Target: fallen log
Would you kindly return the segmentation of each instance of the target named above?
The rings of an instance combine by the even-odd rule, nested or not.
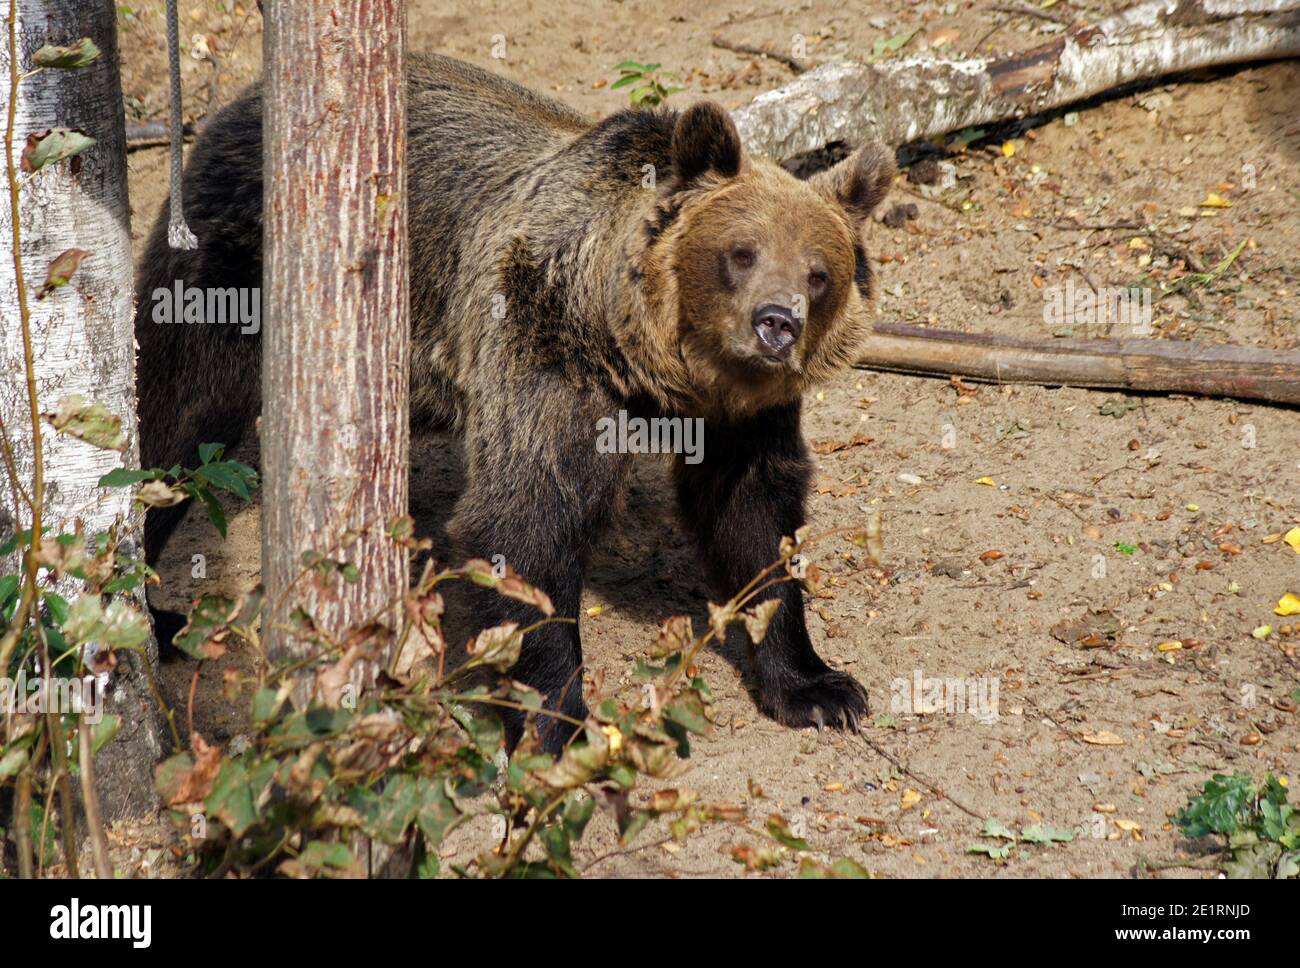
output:
[[[1155,339],[1125,340],[1036,340],[926,328],[901,324],[878,323],[859,357],[858,368],[927,375],[956,376],[984,382],[1034,384],[1219,396],[1300,405],[1300,352]]]
[[[989,57],[949,60],[915,57],[875,63],[833,62],[802,73],[788,85],[762,94],[733,114],[747,148],[784,160],[839,142],[855,145],[874,138],[893,146],[965,128],[1032,115],[1086,99],[1128,83],[1203,68],[1300,55],[1300,0],[1160,0],[1141,4],[1091,25],[1077,21],[1054,40],[1033,49]]]

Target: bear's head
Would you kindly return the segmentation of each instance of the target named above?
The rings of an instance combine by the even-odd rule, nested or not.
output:
[[[731,117],[717,104],[703,101],[680,114],[672,131],[672,181],[663,187],[646,231],[648,241],[643,267],[646,285],[664,296],[660,303],[663,346],[678,382],[686,382],[697,406],[738,416],[792,400],[851,362],[868,331],[876,291],[865,245],[866,222],[888,192],[895,170],[892,154],[881,144],[868,144],[837,165],[803,182],[770,161],[747,155]]]

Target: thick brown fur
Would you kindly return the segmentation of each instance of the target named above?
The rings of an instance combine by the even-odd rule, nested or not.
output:
[[[549,593],[560,614],[576,618],[586,557],[618,504],[634,455],[596,452],[597,420],[619,414],[705,418],[704,462],[676,462],[681,511],[718,595],[728,597],[777,557],[780,538],[801,526],[811,465],[799,429],[799,397],[849,363],[869,324],[874,285],[862,233],[894,175],[892,157],[878,146],[867,146],[830,171],[803,183],[768,161],[745,154],[730,116],[708,101],[684,111],[624,111],[594,125],[558,103],[489,73],[442,56],[412,57],[409,108],[409,206],[412,270],[412,429],[453,427],[466,438],[467,483],[448,529],[459,555],[487,558],[500,554],[517,572]],[[170,250],[163,217],[152,236],[138,279],[142,458],[145,467],[190,462],[200,441],[240,442],[260,410],[260,342],[234,327],[163,325],[152,322],[150,293],[179,279],[192,288],[259,286],[261,267],[261,98],[256,87],[214,118],[194,151],[186,172],[187,219],[201,242],[196,253]],[[767,592],[783,604],[755,655],[757,693],[763,710],[791,725],[856,722],[867,706],[860,685],[825,666],[808,641],[799,587],[788,581]],[[530,635],[514,676],[547,694],[548,706],[583,715],[577,624],[552,624]],[[793,313],[778,354],[755,337],[765,305]],[[477,601],[482,625],[535,618],[526,606],[485,596]],[[145,540],[155,561],[179,513],[152,511]]]

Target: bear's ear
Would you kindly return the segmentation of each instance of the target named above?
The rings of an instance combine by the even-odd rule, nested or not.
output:
[[[829,199],[839,204],[854,220],[863,221],[871,215],[887,195],[896,171],[893,153],[884,144],[873,142],[863,146],[833,168],[817,174],[808,183]]]
[[[676,180],[681,185],[686,185],[705,172],[713,171],[725,177],[734,177],[740,170],[743,152],[739,134],[729,114],[715,102],[705,101],[693,105],[679,116],[672,135],[672,159]]]

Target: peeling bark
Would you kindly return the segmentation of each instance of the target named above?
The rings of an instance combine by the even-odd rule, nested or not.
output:
[[[406,513],[408,477],[409,276],[406,219],[405,3],[400,0],[358,0],[345,4],[320,0],[280,0],[266,9],[264,344],[262,442],[264,485],[262,561],[264,582],[274,611],[262,621],[269,655],[276,661],[309,653],[312,645],[287,631],[287,616],[300,604],[330,636],[387,615],[386,604],[409,585],[407,554],[382,534],[390,519]],[[357,564],[359,583],[297,581],[307,549]],[[341,549],[335,547],[346,529],[367,530],[359,540]]]
[[[1094,24],[1077,22],[1059,37],[1030,50],[984,58],[949,60],[915,57],[878,63],[834,62],[806,72],[786,86],[761,94],[733,115],[748,149],[779,159],[791,158],[839,142],[855,145],[874,138],[894,146],[968,127],[1031,115],[1089,98],[1126,83],[1202,68],[1300,55],[1300,0],[1163,0],[1142,4]]]
[[[56,410],[61,399],[77,393],[119,416],[129,447],[123,452],[102,449],[42,427],[46,488],[42,519],[52,535],[70,532],[79,520],[88,536],[107,530],[120,516],[138,545],[142,518],[127,489],[100,489],[99,477],[120,466],[138,467],[131,250],[127,194],[125,138],[116,27],[116,4],[110,0],[23,0],[16,4],[20,70],[30,70],[32,54],[45,43],[64,45],[89,36],[103,53],[91,66],[75,71],[46,70],[21,82],[15,108],[15,160],[28,134],[58,127],[80,128],[97,141],[74,165],[67,162],[45,169],[24,183],[20,195],[23,271],[28,291],[38,399],[43,414]],[[164,755],[164,727],[135,655],[122,655],[105,695],[104,712],[122,717],[122,731],[98,754],[96,771],[105,820],[141,814],[154,808],[153,767]],[[17,476],[30,487],[34,465],[21,328],[12,258],[0,257],[0,420],[13,445]],[[89,251],[69,284],[43,299],[34,298],[54,257],[73,247]],[[15,519],[30,527],[30,513],[15,504],[6,475],[0,490],[0,537],[11,536]],[[0,244],[11,247],[13,228],[8,206],[0,207]],[[9,77],[8,45],[0,45],[0,74]],[[149,662],[156,661],[156,645],[149,641]],[[0,95],[8,112],[8,83]]]

